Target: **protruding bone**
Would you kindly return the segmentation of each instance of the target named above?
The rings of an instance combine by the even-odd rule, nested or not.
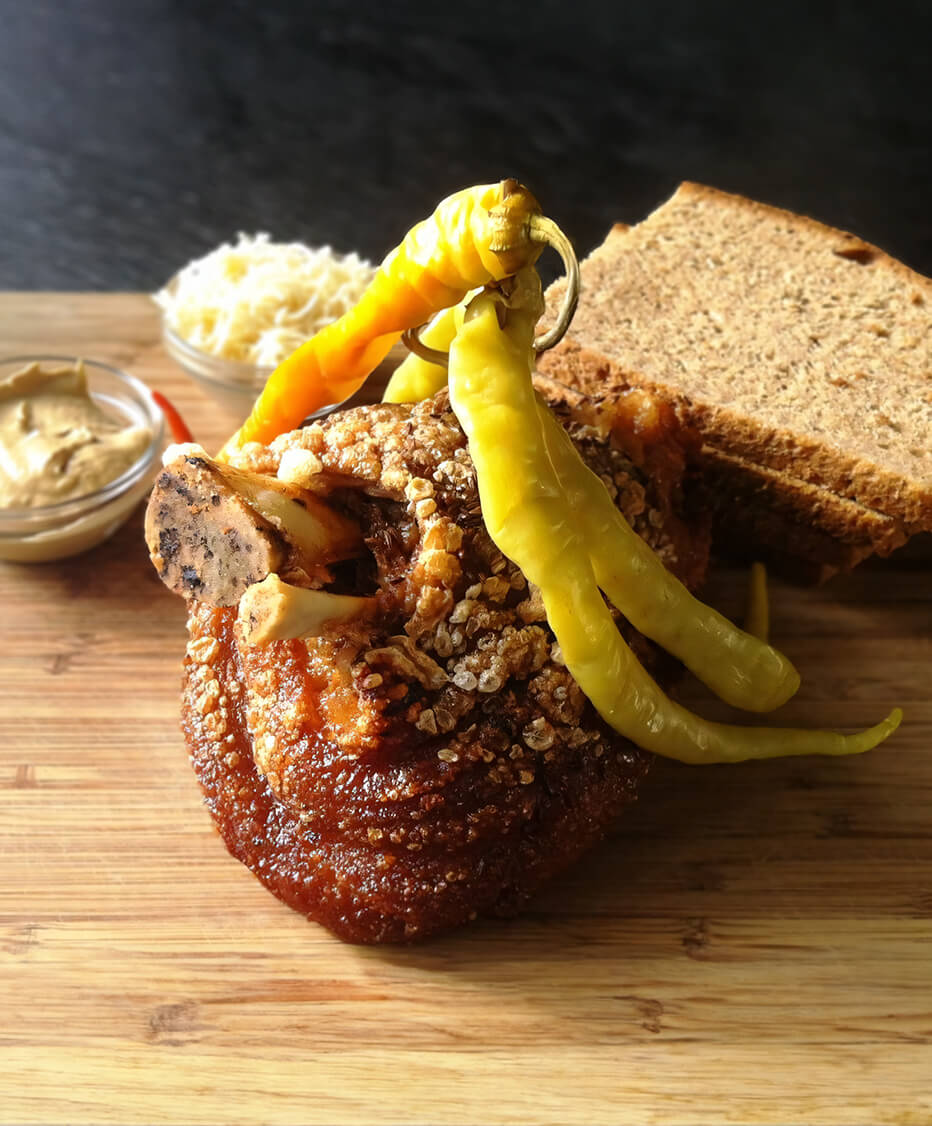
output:
[[[282,582],[278,575],[273,573],[247,589],[239,603],[238,618],[247,644],[257,644],[277,640],[320,636],[335,627],[357,622],[371,615],[375,610],[375,598],[347,596],[293,586]]]
[[[167,464],[155,483],[146,513],[146,537],[153,563],[164,583],[176,593],[218,606],[235,605],[248,587],[287,565],[307,569],[357,555],[363,548],[359,528],[312,494],[271,477],[244,472],[211,459],[197,446],[178,447],[179,456]]]
[[[214,468],[229,487],[241,496],[267,520],[273,524],[293,547],[313,563],[327,563],[354,557],[362,551],[362,537],[358,526],[311,493],[273,477],[250,473],[219,462],[213,462]]]

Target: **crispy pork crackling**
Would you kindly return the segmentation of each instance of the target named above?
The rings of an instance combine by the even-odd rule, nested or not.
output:
[[[481,915],[512,913],[547,879],[593,845],[633,796],[650,758],[605,726],[563,665],[539,598],[516,567],[498,552],[484,528],[467,443],[444,393],[422,403],[357,408],[275,439],[269,447],[249,444],[231,459],[235,468],[280,477],[317,495],[363,530],[366,551],[306,580],[336,593],[371,596],[378,611],[320,637],[247,645],[235,606],[213,607],[191,595],[183,694],[183,728],[206,802],[229,849],[280,898],[346,940],[371,943],[416,940]],[[639,393],[638,409],[624,418],[623,403],[603,407],[578,397],[560,415],[588,464],[601,474],[626,517],[680,579],[695,587],[706,570],[707,538],[676,513],[684,457],[672,416]],[[668,678],[676,664],[619,618],[619,626],[654,675]]]

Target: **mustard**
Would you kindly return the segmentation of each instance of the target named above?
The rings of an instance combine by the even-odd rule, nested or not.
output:
[[[89,393],[84,365],[47,370],[34,362],[0,383],[0,509],[36,508],[75,499],[93,493],[117,479],[143,455],[153,437],[148,427],[126,424],[102,411]]]

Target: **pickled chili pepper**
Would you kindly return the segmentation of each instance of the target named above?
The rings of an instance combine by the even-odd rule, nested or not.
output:
[[[583,463],[567,433],[545,405],[538,400],[547,452],[584,533],[598,585],[636,628],[676,656],[704,683],[729,704],[753,711],[768,711],[785,703],[798,689],[800,677],[786,657],[750,631],[742,631],[722,615],[693,596],[680,581],[667,570],[649,546],[632,529],[612,501],[600,479]],[[447,369],[414,355],[407,357],[396,374],[410,364],[408,374],[402,374],[387,401],[413,401],[433,394],[447,383]],[[422,341],[434,349],[452,341],[463,315],[459,307],[445,312],[443,327],[430,325],[422,335]],[[526,288],[534,283],[526,270],[515,279],[516,287],[525,291],[513,299],[538,308],[539,297]]]
[[[624,641],[601,594],[579,517],[551,459],[541,406],[535,396],[531,375],[534,324],[540,311],[539,282],[535,294],[523,277],[507,310],[499,298],[484,292],[469,304],[463,326],[450,347],[449,384],[451,403],[467,436],[476,471],[484,520],[492,540],[540,590],[548,621],[560,645],[565,663],[586,696],[614,729],[649,751],[690,763],[727,762],[786,755],[858,753],[874,747],[896,729],[902,716],[897,708],[877,726],[851,736],[821,731],[737,727],[706,721],[669,699],[644,669]],[[649,576],[639,576],[646,593],[662,602],[663,592]]]
[[[168,425],[174,443],[189,443],[194,441],[192,433],[178,410],[161,392],[153,390],[150,395],[162,412]]]
[[[769,635],[770,619],[766,569],[763,563],[756,561],[751,564],[744,622],[744,630],[766,642]]]
[[[465,189],[444,199],[429,218],[416,225],[385,259],[357,305],[306,342],[273,371],[246,421],[225,445],[221,457],[251,441],[265,442],[299,425],[305,417],[318,409],[341,402],[356,391],[406,330],[426,323],[437,311],[459,303],[470,290],[504,278],[536,260],[545,245],[544,237],[533,236],[532,223],[541,209],[532,195],[514,180]]]
[[[421,355],[411,352],[393,373],[383,394],[383,402],[395,403],[416,402],[432,396],[447,384],[447,367],[431,362]],[[457,321],[462,322],[462,307],[458,305],[440,312],[420,335],[420,340],[431,349],[448,350],[457,330]]]
[[[741,630],[721,614],[694,597],[680,581],[666,569],[651,548],[635,533],[613,502],[600,479],[583,463],[565,430],[542,401],[538,400],[538,410],[548,453],[583,533],[598,585],[635,628],[675,655],[704,683],[728,704],[753,711],[768,711],[786,702],[798,689],[800,677],[787,658],[752,632]]]

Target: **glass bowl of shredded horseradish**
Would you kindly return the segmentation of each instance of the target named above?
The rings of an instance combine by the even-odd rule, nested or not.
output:
[[[226,243],[184,267],[153,297],[163,312],[163,343],[174,360],[220,403],[244,417],[273,369],[306,340],[354,306],[375,274],[375,267],[354,253],[337,254],[328,246],[316,248],[299,243],[272,242],[268,234],[239,234],[236,243]]]
[[[42,562],[69,557],[99,545],[121,526],[144,497],[159,466],[164,434],[164,419],[144,383],[107,364],[67,357],[40,356],[0,359],[0,559],[22,562]]]

